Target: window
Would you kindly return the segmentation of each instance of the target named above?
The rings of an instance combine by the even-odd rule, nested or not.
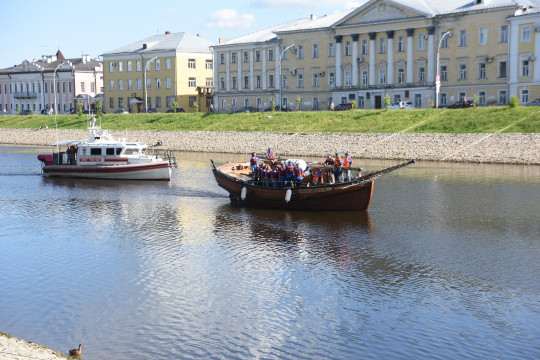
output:
[[[249,55],[247,51],[246,50],[243,54],[243,61],[244,63],[248,63],[249,61]]]
[[[312,107],[313,110],[319,110],[319,98],[317,97],[313,97],[312,102],[313,106]]]
[[[466,47],[467,45],[467,30],[459,30],[459,42],[458,46],[461,47]]]
[[[151,97],[148,97],[147,100],[147,108],[152,108],[152,104]]]
[[[359,96],[358,99],[358,108],[365,108],[365,100],[364,96]]]
[[[95,93],[95,82],[91,82],[90,85],[90,92]]]
[[[298,73],[297,78],[297,87],[299,88],[303,88],[304,86],[303,79],[303,75],[302,73]]]
[[[303,45],[298,45],[297,48],[297,57],[298,59],[302,59],[304,58]]]
[[[127,82],[127,90],[132,90],[132,79],[128,79]]]
[[[196,96],[189,96],[189,107],[193,107],[196,101]]]
[[[137,90],[141,90],[142,88],[142,79],[138,79],[137,78],[136,83]]]
[[[398,68],[397,70],[397,74],[398,84],[404,84],[405,82],[405,72],[403,68]]]
[[[335,73],[333,72],[328,72],[328,86],[330,87],[334,87],[335,85]]]
[[[81,92],[84,93],[85,91],[85,82],[81,82],[80,85]]]
[[[401,95],[399,94],[395,94],[394,96],[393,103],[399,103],[401,100]]]
[[[529,60],[521,60],[521,73],[520,71],[521,77],[529,77],[530,71],[530,64]]]
[[[362,39],[361,42],[361,54],[363,55],[367,55],[368,53],[368,40],[366,39]]]
[[[188,87],[191,88],[196,88],[196,78],[194,77],[190,77],[188,81]]]
[[[270,61],[274,61],[274,50],[272,49],[268,49],[268,60]]]
[[[520,101],[522,104],[525,103],[529,102],[529,91],[526,89],[522,89],[521,92],[520,97],[521,97]]]
[[[501,25],[499,29],[499,42],[502,43],[507,43],[508,41],[508,25]]]
[[[379,70],[379,84],[382,85],[386,84],[386,69],[382,68],[380,69]]]
[[[225,79],[224,77],[220,77],[220,90],[225,90]]]
[[[478,96],[477,105],[486,105],[486,92],[484,91],[478,91]]]
[[[447,65],[441,65],[440,68],[440,81],[447,81]]]
[[[425,50],[425,45],[426,35],[424,33],[420,33],[419,35],[418,33],[418,50],[421,51]]]
[[[345,86],[351,86],[351,71],[345,71],[344,76],[345,74]]]
[[[259,50],[258,49],[255,53],[255,61],[257,62],[261,62],[261,51]]]
[[[127,61],[126,68],[127,66],[127,72],[132,72],[132,61]]]
[[[315,72],[314,74],[313,72],[312,81],[312,87],[314,88],[318,88],[319,86],[319,76],[317,72]]]
[[[445,93],[440,93],[439,96],[439,105],[442,106],[447,106],[447,94]]]
[[[384,37],[380,37],[379,40],[379,53],[384,54],[386,51],[386,38]]]
[[[422,107],[422,101],[421,94],[414,94],[414,103],[415,107],[420,108]]]
[[[350,56],[351,54],[351,42],[352,41],[348,40],[346,41],[345,42],[345,51],[344,55],[346,56]]]
[[[65,82],[62,82],[62,93],[66,93],[66,89]],[[27,86],[27,92],[28,90],[28,84]]]
[[[237,88],[237,80],[236,76],[232,76],[231,83],[232,81],[232,89],[236,90]]]
[[[368,71],[366,70],[362,70],[361,75],[361,85],[363,86],[367,86],[368,84]]]
[[[507,98],[506,91],[504,90],[500,90],[499,93],[498,100],[498,104],[505,105],[507,102]]]
[[[118,88],[119,92],[121,90],[123,90],[123,80],[119,79],[121,80],[118,80]]]
[[[146,89],[149,90],[151,89],[151,80],[152,79],[148,78],[146,80]]]
[[[118,106],[119,108],[123,108],[124,106],[124,99],[123,97],[119,97],[118,100]]]
[[[268,77],[268,87],[270,88],[274,88],[274,76],[273,74],[269,74]]]
[[[249,87],[249,76],[244,76],[244,89],[250,88]]]
[[[231,63],[236,63],[236,52],[232,52],[231,55]]]
[[[281,58],[284,60],[288,60],[288,50],[284,51],[285,47],[281,47],[281,51],[282,53]]]
[[[155,81],[155,87],[156,89],[160,89],[161,87],[161,80],[160,78],[156,78]]]
[[[165,59],[165,69],[167,70],[171,69],[171,59]]]
[[[48,89],[47,84],[48,83],[44,82],[44,93],[48,93]],[[3,92],[7,94],[6,89],[6,88],[4,85],[4,89],[5,91]],[[0,93],[1,91],[1,86],[0,88]],[[84,92],[84,90],[81,91]],[[1,107],[0,109],[1,111]]]
[[[159,96],[157,97],[156,98],[156,106],[157,108],[161,108],[162,103],[161,101],[161,97]]]
[[[122,62],[118,62],[118,72],[123,72],[123,64]]]
[[[90,148],[90,155],[102,155],[102,149],[100,148]]]
[[[226,99],[221,99],[221,110],[225,110],[226,108]]]
[[[158,71],[162,68],[161,67],[160,59],[156,59],[155,62],[155,70]]]
[[[283,74],[282,77],[282,88],[288,88],[288,81],[287,74]]]
[[[334,57],[335,55],[335,44],[333,43],[329,43],[328,46],[328,56],[330,57]]]
[[[478,78],[481,79],[486,79],[486,63],[482,62],[479,63]]]
[[[188,68],[191,69],[196,69],[196,63],[195,59],[188,59]]]
[[[485,45],[487,45],[488,39],[488,28],[484,27],[480,27],[479,29],[478,38],[478,44],[482,46]]]
[[[466,80],[467,78],[467,68],[466,64],[459,64],[458,69],[458,80]]]
[[[109,73],[113,73],[114,71],[114,67],[115,63],[114,62],[110,62],[109,65]]]
[[[505,61],[499,61],[499,68],[498,77],[501,78],[506,78],[507,76],[507,62]]]
[[[109,83],[109,89],[110,91],[114,91],[114,80],[110,80]]]
[[[440,48],[448,48],[448,39],[449,35],[446,35],[442,40],[440,43]],[[441,32],[440,36],[441,36],[442,39],[442,35],[443,36],[445,32]]]
[[[399,52],[403,52],[405,51],[404,40],[404,36],[398,36],[397,41],[397,51]]]
[[[220,64],[225,64],[225,56],[224,54],[220,54]]]
[[[169,77],[167,77],[166,80],[166,89],[170,89],[172,86],[172,79]]]
[[[256,75],[256,88],[259,89],[261,88],[261,75]]]
[[[423,83],[425,82],[425,68],[424,66],[420,66],[418,69],[418,82]]]
[[[112,97],[110,98],[109,99],[109,106],[110,108],[114,108],[115,107],[114,102],[114,98]]]
[[[139,60],[137,60],[136,63],[136,70],[137,72],[141,72],[142,64],[143,63]]]
[[[205,82],[206,84],[206,86],[214,86],[214,83],[213,78],[206,78]]]
[[[523,26],[521,30],[521,42],[530,42],[531,40],[531,27],[529,26]]]
[[[208,70],[213,70],[213,64],[212,60],[206,60],[205,64],[205,68]]]
[[[319,49],[318,44],[313,44],[313,49],[312,47],[313,53],[313,58],[319,58]]]

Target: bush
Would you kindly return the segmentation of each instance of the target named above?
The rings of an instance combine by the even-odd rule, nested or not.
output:
[[[357,109],[357,102],[354,100],[352,101],[351,102],[352,109]]]
[[[389,110],[388,109],[390,105],[390,98],[389,94],[386,94],[384,98],[384,106],[385,110]]]
[[[508,105],[510,108],[514,108],[518,106],[519,104],[519,99],[515,96],[513,96],[510,100]]]
[[[100,100],[96,100],[95,107],[96,116],[99,117],[101,117],[103,113],[103,108]]]
[[[78,115],[82,115],[83,111],[83,104],[81,102],[77,102],[76,109]]]

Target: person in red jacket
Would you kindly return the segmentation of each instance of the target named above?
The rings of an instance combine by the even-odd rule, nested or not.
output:
[[[345,157],[343,161],[343,166],[345,167],[349,167],[349,169],[347,169],[347,181],[352,181],[352,174],[350,168],[351,166],[352,168],[353,159],[349,152],[345,152]]]

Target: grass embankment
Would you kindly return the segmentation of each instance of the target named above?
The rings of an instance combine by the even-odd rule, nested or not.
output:
[[[485,108],[455,109],[383,110],[360,110],[333,112],[327,111],[278,113],[280,112],[226,114],[188,113],[122,114],[106,114],[101,118],[102,127],[113,130],[205,131],[275,132],[282,133],[394,133],[402,132],[413,133],[538,133],[540,128],[540,107],[487,107]],[[0,116],[0,128],[37,128],[41,126],[55,127],[55,116],[34,115],[32,116]],[[88,115],[58,115],[57,120],[59,129],[86,129]]]

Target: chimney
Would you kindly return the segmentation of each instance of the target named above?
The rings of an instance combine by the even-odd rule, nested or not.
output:
[[[203,36],[201,34],[197,34],[197,37],[201,38]]]
[[[145,42],[143,45],[143,50],[146,49],[147,49],[147,45]]]
[[[170,31],[166,31],[165,33],[166,35],[170,35],[172,33]]]
[[[311,14],[311,19],[312,21],[317,19],[317,16],[315,14]]]

